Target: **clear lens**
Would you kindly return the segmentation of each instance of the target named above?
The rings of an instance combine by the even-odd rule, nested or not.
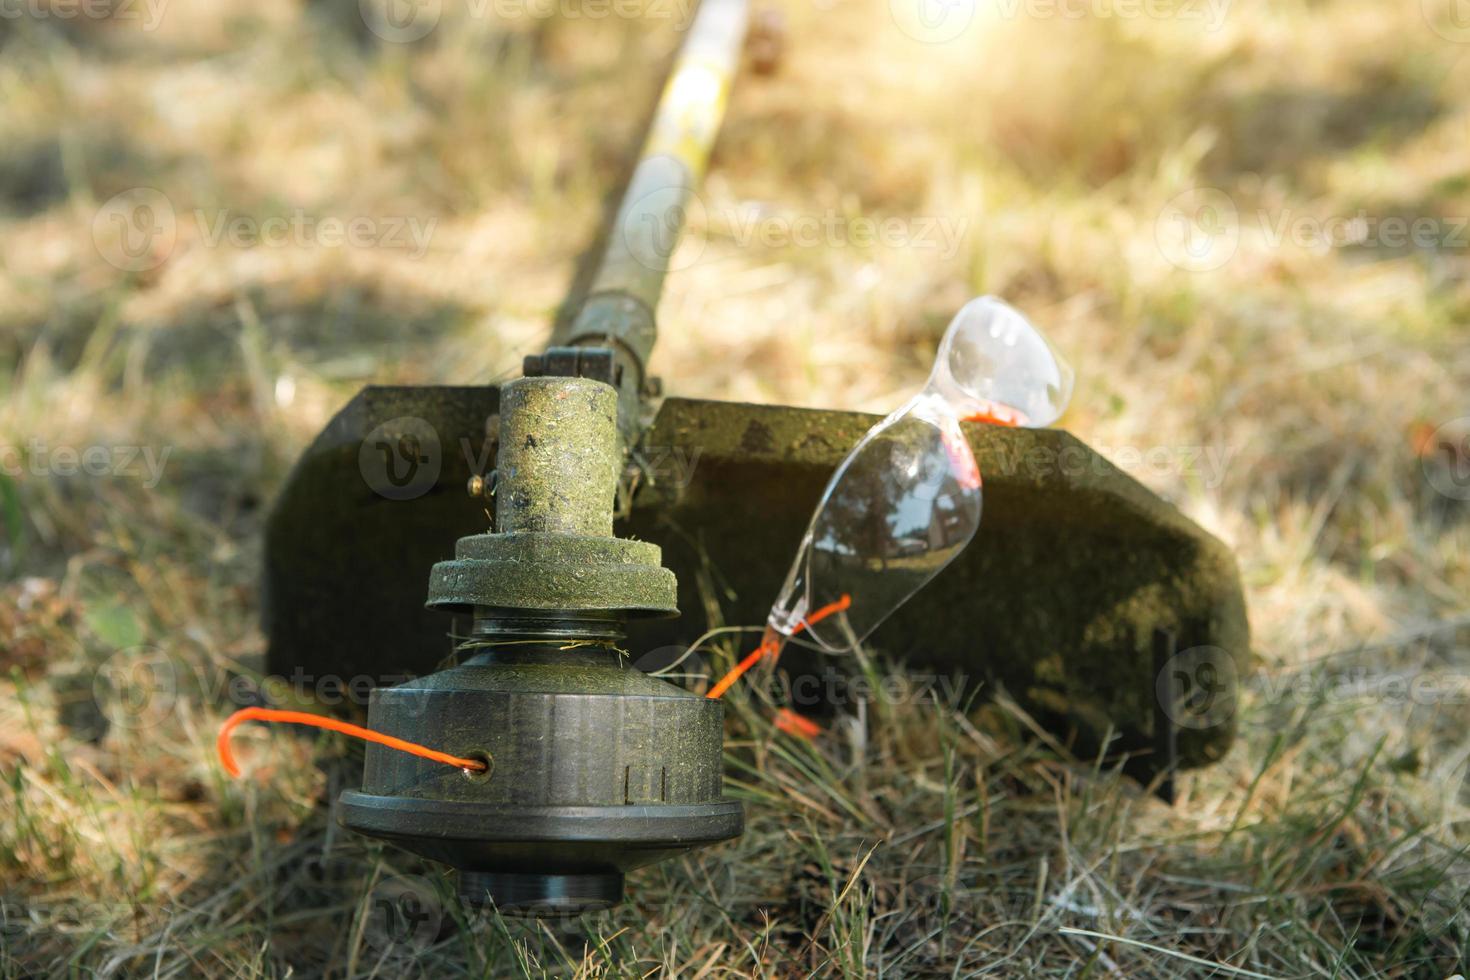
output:
[[[980,297],[965,305],[951,322],[942,341],[929,386],[951,404],[962,419],[974,416],[1034,427],[1048,426],[1061,415],[1071,396],[1074,377],[1072,369],[1020,312],[994,297]]]
[[[921,395],[869,432],[834,475],[810,525],[783,591],[772,611],[770,626],[786,635],[792,634],[806,617],[848,596],[849,608],[806,627],[806,635],[830,651],[850,650],[965,548],[978,528],[981,508],[980,476],[969,448],[955,420],[932,395]]]
[[[835,652],[851,649],[959,554],[976,533],[981,513],[981,478],[959,423],[961,419],[979,419],[1011,425],[1044,426],[1058,419],[1071,396],[1073,373],[1065,361],[1019,312],[993,297],[981,297],[963,307],[946,330],[926,389],[868,433],[833,474],[768,620],[770,630],[788,637],[803,630],[822,647]],[[831,607],[847,599],[840,612]]]

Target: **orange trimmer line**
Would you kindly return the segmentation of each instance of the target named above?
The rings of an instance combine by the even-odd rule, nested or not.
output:
[[[823,729],[820,725],[787,708],[782,707],[776,714],[773,720],[774,726],[779,730],[785,733],[807,739],[811,739],[822,733]]]
[[[459,757],[349,723],[307,712],[250,707],[235,712],[222,725],[217,738],[217,751],[222,764],[230,776],[238,778],[241,773],[230,748],[230,737],[234,729],[244,722],[253,720],[306,725],[334,731],[428,759],[472,771],[484,771],[487,767],[484,761]]]
[[[764,656],[777,656],[780,651],[780,643],[775,640],[764,640],[762,644],[744,658],[712,687],[706,696],[713,699],[721,697],[736,681],[753,667]],[[849,608],[851,604],[851,595],[844,594],[840,599],[820,608],[797,624],[790,635],[795,636],[808,626],[817,623],[831,615]]]
[[[223,723],[217,738],[217,751],[224,768],[233,778],[241,775],[230,748],[230,737],[234,729],[244,722],[252,720],[308,725],[341,733],[421,757],[472,771],[484,771],[487,767],[482,761],[459,757],[331,718],[304,712],[251,707],[237,711]],[[710,689],[706,696],[712,699],[719,699],[746,673],[764,657],[780,655],[781,644],[777,639],[767,639],[745,657]],[[798,623],[792,631],[792,636],[851,605],[851,595],[844,594],[837,600],[820,608]],[[821,729],[813,723],[784,708],[777,718],[777,725],[781,730],[809,737]],[[1007,426],[1016,426],[1019,420],[1013,415],[981,412],[966,417],[964,421],[983,422]]]
[[[302,724],[336,732],[470,771],[484,771],[488,766],[481,760],[460,757],[329,717],[299,711],[249,707],[234,712],[222,725],[217,737],[216,748],[223,767],[233,777],[238,778],[242,774],[232,752],[230,738],[235,728],[247,721]],[[763,656],[779,654],[780,645],[773,641],[764,642],[713,687],[707,696],[717,699]],[[841,599],[820,609],[798,624],[792,635],[832,614],[847,609],[851,598],[845,594]]]
[[[977,412],[964,417],[963,421],[998,425],[1004,427],[1018,427],[1021,423],[1021,419],[1007,409],[998,407],[994,410]]]
[[[777,656],[780,651],[780,644],[775,640],[765,640],[717,682],[705,696],[716,699],[722,697],[734,683],[765,656]],[[989,410],[977,412],[964,417],[963,421],[985,423],[1008,427],[1018,427],[1022,420],[1019,414],[1002,406],[995,406]],[[795,635],[808,625],[813,624],[834,613],[845,610],[850,606],[851,596],[844,594],[839,600],[821,608],[798,624],[791,635]],[[804,730],[804,726],[792,723],[790,719],[799,717],[788,711],[784,711],[787,716],[780,719],[798,730]]]

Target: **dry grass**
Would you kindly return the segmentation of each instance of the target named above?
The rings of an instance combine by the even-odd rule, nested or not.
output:
[[[1239,551],[1262,669],[1245,693],[1240,744],[1224,764],[1188,777],[1172,811],[1120,776],[1037,740],[1014,710],[940,703],[878,706],[816,745],[791,742],[742,706],[731,724],[727,773],[751,818],[743,840],[634,877],[629,906],[570,930],[461,915],[441,894],[444,927],[417,945],[380,941],[363,915],[386,880],[427,869],[337,830],[326,807],[357,761],[340,743],[254,735],[252,779],[228,784],[210,755],[223,677],[261,664],[257,580],[262,511],[294,458],[335,409],[366,380],[477,382],[506,371],[539,343],[676,32],[669,20],[480,18],[451,3],[433,34],[413,45],[379,43],[350,3],[220,0],[168,4],[154,31],[133,20],[63,20],[39,0],[29,16],[0,22],[0,446],[26,449],[24,473],[0,477],[0,799],[1,960],[8,975],[704,975],[1449,976],[1470,959],[1467,673],[1470,669],[1470,526],[1466,502],[1436,491],[1465,459],[1429,431],[1468,414],[1470,45],[1455,42],[1452,4],[1237,0],[1212,31],[1182,4],[1154,17],[997,16],[993,4],[952,44],[916,44],[875,0],[785,1],[791,50],[780,76],[742,79],[696,223],[697,261],[670,280],[656,369],[683,395],[884,409],[918,384],[945,318],[970,295],[995,291],[1028,310],[1074,359],[1081,379],[1067,427],[1101,448],[1169,451],[1169,465],[1119,460]],[[195,209],[256,219],[295,214],[434,222],[428,249],[212,243]],[[177,214],[177,244],[157,268],[127,273],[104,260],[92,227],[102,201],[138,185],[161,190]],[[180,698],[148,727],[103,726],[92,678],[114,652],[140,647],[180,667]],[[1214,187],[1237,209],[1239,245],[1216,269],[1181,269],[1157,235],[1171,200]],[[1277,230],[1356,215],[1436,221],[1430,242],[1320,246]],[[168,451],[162,474],[70,475],[34,444]],[[898,224],[899,245],[780,241],[780,229],[825,216]],[[1459,684],[1457,699],[1393,697],[1387,676]],[[1221,454],[1219,474],[1179,463],[1193,446]],[[1345,674],[1367,680],[1368,693],[1332,687]]]

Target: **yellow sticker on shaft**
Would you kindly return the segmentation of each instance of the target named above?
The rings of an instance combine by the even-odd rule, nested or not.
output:
[[[728,95],[729,72],[716,63],[705,61],[687,61],[679,65],[667,82],[660,101],[656,121],[644,149],[644,156],[667,155],[678,159],[695,175],[702,173],[724,112]]]

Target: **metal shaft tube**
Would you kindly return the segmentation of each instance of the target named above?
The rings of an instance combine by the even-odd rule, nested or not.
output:
[[[731,81],[738,65],[748,20],[748,0],[702,0],[661,96],[647,140],[614,220],[614,226],[583,308],[562,336],[552,338],[555,346],[599,345],[612,348],[622,366],[619,428],[627,445],[636,435],[646,367],[657,334],[655,314],[665,278],[684,228],[690,199],[705,170],[723,116]]]

